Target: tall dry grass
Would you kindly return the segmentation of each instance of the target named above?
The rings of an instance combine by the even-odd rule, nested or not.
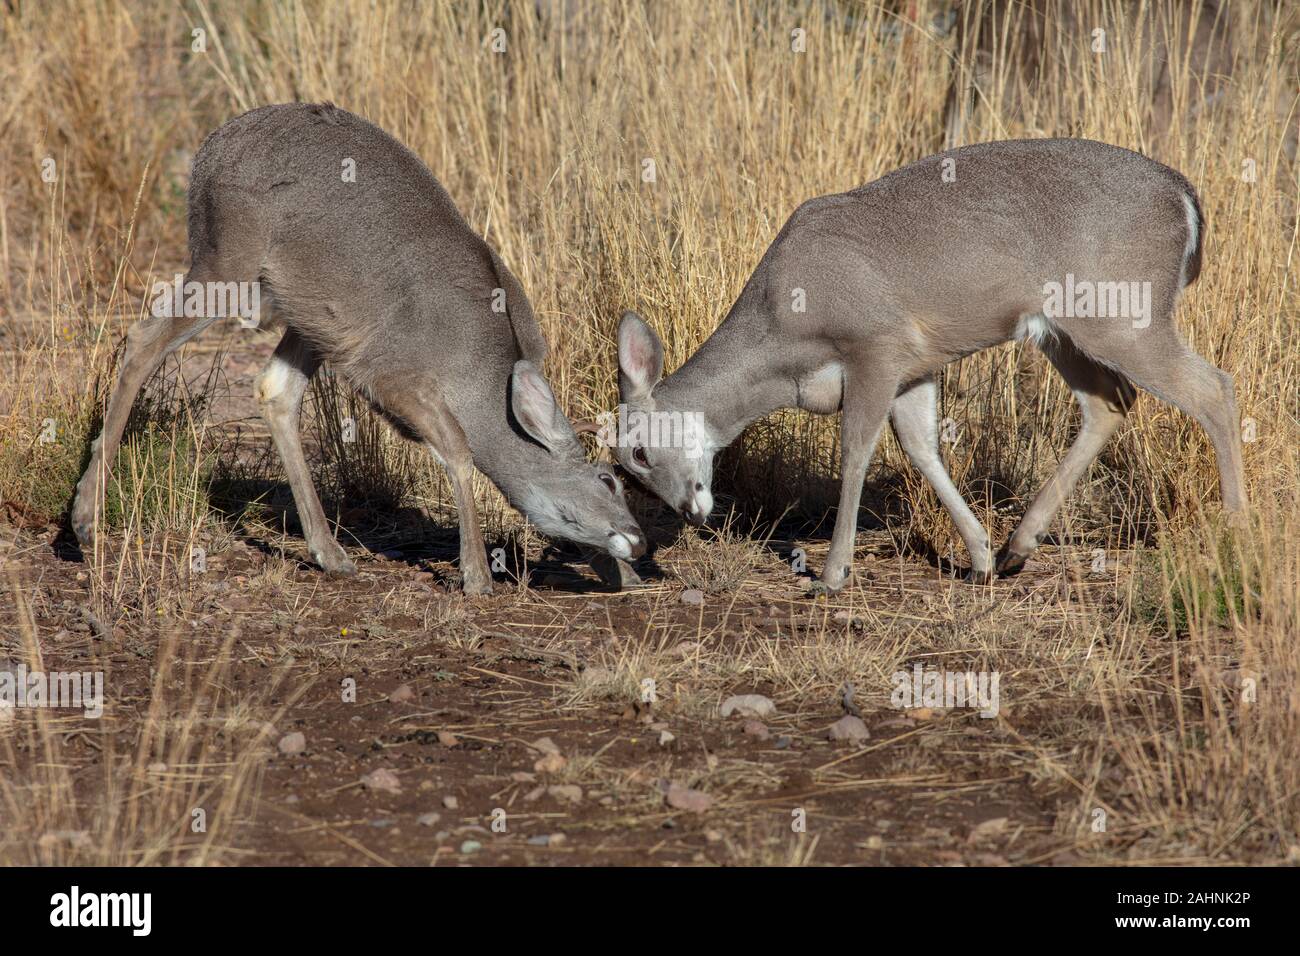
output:
[[[553,351],[546,370],[573,417],[587,416],[616,402],[612,335],[621,309],[637,308],[661,331],[671,369],[715,328],[788,214],[804,199],[857,186],[938,148],[953,54],[945,4],[669,2],[242,2],[69,0],[0,10],[0,289],[6,365],[0,390],[0,496],[48,512],[67,493],[103,399],[112,349],[152,278],[183,270],[186,163],[205,132],[246,109],[273,101],[329,99],[389,129],[425,159],[474,226],[498,249],[528,290]],[[1180,634],[1175,671],[1154,696],[1102,654],[1083,682],[1112,707],[1153,699],[1149,727],[1126,721],[1096,746],[1121,751],[1151,826],[1192,816],[1203,846],[1213,848],[1236,827],[1266,823],[1275,841],[1296,830],[1299,657],[1300,518],[1297,513],[1300,358],[1296,274],[1298,170],[1284,143],[1294,115],[1299,29],[1290,3],[1233,2],[1234,69],[1209,107],[1176,111],[1163,134],[1151,137],[1150,74],[1123,58],[1123,38],[1139,28],[1129,4],[1090,0],[1073,5],[1079,18],[1108,24],[1114,41],[1108,58],[1061,59],[1057,73],[1030,84],[1013,116],[992,92],[968,137],[1077,135],[1147,150],[1195,182],[1208,218],[1203,275],[1181,303],[1177,322],[1197,350],[1234,376],[1250,439],[1244,448],[1248,488],[1258,512],[1244,531],[1224,531],[1216,522],[1217,474],[1207,437],[1182,414],[1144,397],[1062,514],[1060,540],[1103,549],[1145,545],[1151,561],[1127,586],[1121,616],[1106,626],[1146,636],[1114,653],[1157,652],[1146,642]],[[958,439],[945,449],[952,475],[991,527],[1004,536],[1022,503],[1054,469],[1078,420],[1067,389],[1025,346],[1009,345],[968,359],[947,371],[942,405]],[[773,517],[791,508],[819,518],[836,471],[835,422],[788,412],[756,426],[722,464],[726,489],[745,507]],[[941,552],[961,546],[930,491],[913,478],[894,443],[885,442],[875,475],[917,536]],[[1171,71],[1174,103],[1197,103],[1201,84],[1184,60]],[[1259,703],[1243,712],[1238,688],[1222,676],[1248,667],[1258,676]],[[60,423],[59,443],[37,439],[47,417]],[[804,30],[805,52],[792,52],[792,30]],[[505,30],[506,52],[493,52],[495,29]]]

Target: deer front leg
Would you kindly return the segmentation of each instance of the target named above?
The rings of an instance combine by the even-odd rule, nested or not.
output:
[[[439,398],[416,396],[415,401],[407,400],[387,406],[398,413],[424,440],[448,474],[459,516],[459,546],[462,587],[465,594],[487,594],[492,592],[492,581],[473,489],[474,466],[469,444],[461,427],[445,404]]]
[[[886,374],[879,365],[859,365],[845,367],[844,395],[841,428],[841,461],[842,483],[838,512],[826,565],[819,580],[812,585],[810,591],[813,595],[832,593],[841,589],[850,576],[856,535],[858,509],[864,480],[876,444],[898,386],[897,376]]]
[[[356,573],[355,565],[331,532],[302,449],[299,428],[301,403],[305,392],[320,363],[311,349],[295,331],[288,329],[284,334],[256,387],[257,398],[288,479],[310,554],[322,570],[333,576],[348,577]]]
[[[952,519],[970,554],[972,566],[967,579],[973,583],[982,584],[990,580],[994,568],[989,534],[969,507],[954,484],[938,451],[938,382],[932,375],[907,389],[894,400],[891,409],[891,417],[900,446],[913,464],[930,483]]]

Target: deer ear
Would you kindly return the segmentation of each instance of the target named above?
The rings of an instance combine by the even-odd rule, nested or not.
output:
[[[550,387],[536,367],[528,360],[520,360],[514,365],[511,383],[511,404],[515,417],[528,435],[555,454],[562,454],[581,446],[564,412],[558,406]]]
[[[646,398],[663,376],[663,349],[660,339],[642,318],[634,312],[628,311],[623,314],[618,328],[618,351],[620,395],[623,400],[637,400]]]

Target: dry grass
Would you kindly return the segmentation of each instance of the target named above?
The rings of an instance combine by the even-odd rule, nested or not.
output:
[[[62,514],[103,404],[115,346],[152,280],[183,270],[187,161],[207,131],[247,108],[275,101],[329,99],[386,127],[421,155],[527,288],[552,348],[547,373],[573,417],[587,417],[616,401],[612,335],[621,309],[637,308],[661,331],[671,369],[714,329],[787,215],[805,198],[857,186],[939,147],[952,41],[933,25],[941,3],[919,2],[914,21],[874,3],[575,3],[569,20],[528,3],[95,1],[21,5],[0,15],[0,345],[0,499],[35,522]],[[1278,860],[1300,840],[1300,599],[1300,444],[1300,309],[1296,293],[1298,168],[1285,149],[1300,44],[1289,4],[1234,2],[1236,66],[1221,98],[1153,140],[1144,78],[1115,57],[1031,86],[1013,117],[991,100],[967,139],[1072,134],[1148,150],[1196,183],[1209,222],[1203,275],[1182,302],[1178,323],[1198,352],[1233,374],[1250,434],[1244,461],[1255,514],[1242,530],[1219,526],[1214,456],[1201,429],[1171,408],[1145,397],[1065,509],[1050,562],[1093,598],[1046,609],[1029,593],[911,589],[900,569],[922,548],[962,554],[949,520],[889,440],[872,475],[884,534],[872,538],[876,578],[828,608],[779,601],[771,581],[784,560],[732,526],[712,538],[684,537],[662,552],[671,587],[644,592],[645,630],[599,652],[558,701],[578,710],[610,697],[634,701],[645,673],[686,713],[704,715],[730,689],[761,686],[789,714],[853,681],[864,701],[887,708],[889,674],[926,654],[1007,675],[1017,701],[1000,723],[1017,768],[1074,795],[1078,814],[1058,817],[1056,835],[1096,860]],[[79,784],[64,775],[45,723],[4,761],[35,776],[1,776],[7,817],[0,861],[215,862],[224,832],[196,841],[176,835],[178,809],[206,796],[215,760],[228,809],[254,799],[261,741],[237,731],[207,734],[205,718],[272,720],[266,701],[226,705],[216,692],[229,639],[205,661],[198,684],[154,688],[135,744],[105,762],[102,805],[64,800]],[[143,406],[118,466],[108,521],[128,546],[92,566],[90,609],[106,622],[153,623],[160,659],[179,653],[157,614],[186,608],[185,564],[196,542],[218,552],[232,524],[213,504],[213,481],[250,478],[205,418],[216,384],[194,376]],[[953,477],[997,536],[1006,536],[1026,499],[1053,470],[1078,421],[1068,391],[1027,346],[1011,345],[964,360],[946,374],[942,409],[959,438],[945,450]],[[836,469],[835,420],[784,412],[754,427],[718,467],[724,489],[748,515],[822,518]],[[315,430],[326,497],[448,509],[447,484],[431,465],[379,429],[366,411],[327,381],[315,389]],[[701,632],[674,613],[680,586],[756,601],[800,626],[779,638],[734,616]],[[812,841],[730,850],[736,862],[817,862]],[[443,607],[427,622],[434,639],[461,649],[478,646],[475,630]],[[90,857],[30,835],[90,831],[98,849]],[[517,520],[484,485],[492,535],[510,534]],[[1173,72],[1174,102],[1197,102],[1197,84],[1184,67]],[[198,768],[159,787],[146,770],[155,761]],[[1086,842],[1096,807],[1115,821],[1105,847]],[[1123,5],[1095,2],[1093,18],[1130,31]],[[344,416],[359,421],[361,442],[342,445],[333,430]],[[41,641],[27,622],[22,653],[38,656]],[[500,25],[509,50],[493,54],[486,38]],[[790,52],[793,28],[806,30],[807,53]],[[1095,548],[1108,555],[1102,575],[1087,567]],[[191,29],[202,27],[207,51],[191,50]],[[271,535],[284,521],[249,512]],[[812,542],[808,562],[815,568],[826,543]]]

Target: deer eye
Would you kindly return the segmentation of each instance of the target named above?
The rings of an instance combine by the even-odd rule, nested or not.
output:
[[[643,467],[649,468],[648,460],[644,446],[636,446],[633,450],[632,456],[635,463]]]
[[[611,493],[617,495],[619,490],[617,479],[612,474],[606,473],[602,473],[597,476],[604,483]]]

